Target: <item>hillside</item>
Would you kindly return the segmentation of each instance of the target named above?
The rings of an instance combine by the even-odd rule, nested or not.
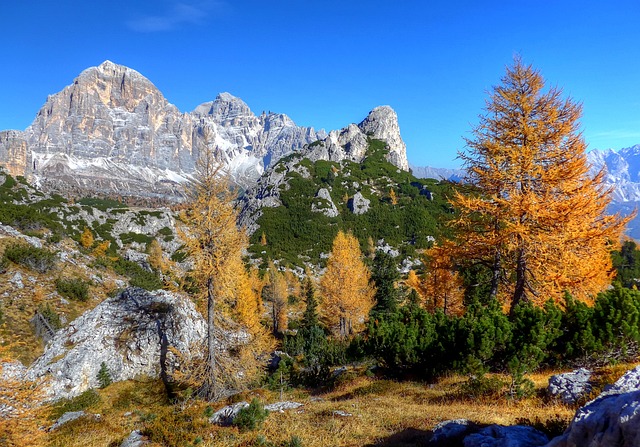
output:
[[[453,184],[429,179],[419,179],[407,172],[399,169],[385,159],[386,142],[369,138],[365,155],[361,162],[346,160],[340,161],[312,160],[299,154],[291,155],[281,160],[265,174],[256,187],[249,189],[241,199],[242,208],[241,219],[251,233],[250,251],[253,258],[280,260],[292,266],[318,265],[329,253],[333,239],[339,230],[352,232],[359,240],[362,250],[371,254],[378,248],[387,248],[399,256],[398,261],[415,256],[418,250],[429,247],[446,232],[446,219],[452,214],[446,198],[453,192]]]

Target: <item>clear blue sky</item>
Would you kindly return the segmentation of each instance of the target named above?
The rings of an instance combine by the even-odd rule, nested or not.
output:
[[[411,164],[450,167],[458,166],[457,155],[484,105],[487,91],[497,84],[516,53],[539,69],[548,82],[584,104],[583,130],[590,148],[623,148],[640,142],[640,1],[507,0],[501,1],[420,1],[278,0],[266,1],[224,0],[82,1],[60,0],[54,1],[2,1],[0,8],[0,129],[25,129],[49,95],[57,92],[70,83],[84,69],[108,60],[136,69],[151,80],[180,111],[189,111],[225,90],[243,99],[256,114],[264,110],[287,113],[297,124],[332,130],[363,119],[371,108],[388,103],[397,111]]]

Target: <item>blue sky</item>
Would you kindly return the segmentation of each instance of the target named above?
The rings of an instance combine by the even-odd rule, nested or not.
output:
[[[152,81],[179,110],[189,111],[225,90],[243,99],[255,113],[267,110],[288,114],[297,124],[332,130],[363,119],[374,106],[388,104],[397,111],[411,164],[454,168],[460,163],[455,158],[482,110],[488,91],[497,84],[516,53],[540,70],[547,81],[584,105],[583,133],[590,148],[621,148],[640,143],[640,1],[565,1],[561,0],[447,1],[345,1],[154,0],[150,1],[113,0],[107,1],[3,1],[0,7],[0,129],[25,129],[48,97],[64,88],[84,69],[108,60],[134,68]]]

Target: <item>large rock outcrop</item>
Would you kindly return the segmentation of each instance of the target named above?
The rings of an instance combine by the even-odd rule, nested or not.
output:
[[[568,429],[563,435],[552,440],[546,447],[634,447],[640,445],[640,367],[637,367],[624,375],[615,383],[595,399],[579,409],[573,419]]]
[[[43,355],[36,360],[27,373],[29,379],[48,375],[51,379],[47,392],[50,399],[66,398],[75,396],[90,388],[99,387],[97,376],[103,362],[106,366],[113,381],[119,381],[145,375],[170,380],[183,359],[200,359],[204,352],[202,346],[206,333],[206,323],[191,301],[179,295],[164,291],[149,292],[139,288],[129,288],[116,296],[105,300],[95,308],[87,312],[58,332],[48,344]],[[216,338],[222,356],[229,347],[246,341],[247,336],[242,333],[229,333],[219,332]]]
[[[225,164],[239,183],[246,184],[254,181],[263,173],[263,168],[288,153],[327,135],[323,131],[317,132],[312,128],[297,126],[287,115],[272,113],[255,116],[243,101],[227,93],[219,94],[214,101],[202,104],[189,114],[181,112],[166,100],[162,94],[149,80],[133,69],[106,61],[100,65],[87,69],[59,93],[49,96],[30,127],[23,132],[7,131],[0,133],[0,163],[7,165],[13,175],[31,175],[47,189],[64,192],[111,192],[123,195],[152,196],[175,195],[180,193],[179,183],[193,174],[196,160],[205,144],[212,148],[221,162]]]
[[[313,144],[306,156],[313,161],[322,160],[339,162],[343,160],[349,160],[357,162],[361,162],[364,158],[369,145],[368,138],[378,139],[386,142],[387,146],[385,156],[388,161],[403,170],[408,171],[409,167],[406,154],[406,146],[400,135],[400,131],[397,116],[394,110],[388,106],[380,106],[372,110],[364,120],[357,125],[351,124],[340,130],[331,131],[328,137]]]

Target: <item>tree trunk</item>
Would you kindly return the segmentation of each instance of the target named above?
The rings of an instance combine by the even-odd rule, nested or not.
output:
[[[214,400],[216,396],[215,390],[216,374],[215,347],[215,341],[214,332],[215,324],[214,320],[215,304],[215,298],[213,278],[209,277],[207,280],[207,371],[205,381],[205,395],[207,400]]]
[[[497,298],[499,285],[501,261],[500,251],[496,250],[494,257],[494,261],[492,269],[491,288],[490,293],[490,297],[493,299]]]
[[[513,299],[511,305],[510,314],[514,314],[513,313],[515,309],[518,304],[526,300],[526,262],[524,250],[523,248],[519,248],[517,253],[516,276],[516,280],[514,294]]]

